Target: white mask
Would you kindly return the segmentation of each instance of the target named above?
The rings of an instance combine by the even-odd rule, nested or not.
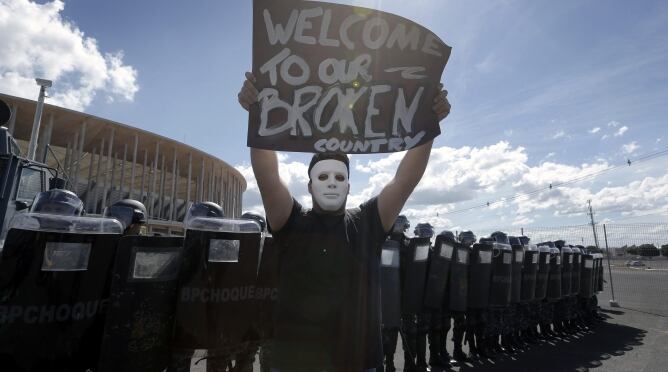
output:
[[[312,168],[310,173],[312,194],[318,206],[323,210],[329,212],[334,212],[340,210],[343,206],[346,200],[349,189],[348,171],[344,163],[338,160],[328,159],[317,162]]]

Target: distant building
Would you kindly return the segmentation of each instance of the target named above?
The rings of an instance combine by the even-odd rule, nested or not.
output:
[[[36,160],[43,162],[58,170],[62,177],[67,180],[67,187],[79,195],[84,202],[87,214],[101,214],[105,207],[122,198],[131,198],[143,201],[149,213],[149,229],[153,232],[181,234],[184,229],[181,222],[190,203],[202,201],[213,201],[221,205],[228,217],[240,217],[242,208],[242,195],[248,185],[241,173],[224,161],[204,152],[174,140],[137,128],[87,114],[47,104],[44,108],[38,140]],[[7,126],[19,144],[24,156],[27,151],[37,101],[1,94],[0,98],[9,104],[12,110],[12,116]]]

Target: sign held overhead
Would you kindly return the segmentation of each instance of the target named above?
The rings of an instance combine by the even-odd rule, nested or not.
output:
[[[251,106],[247,146],[273,150],[306,152],[383,153],[407,150],[431,140],[440,134],[437,117],[432,108],[442,74],[452,49],[426,28],[399,16],[371,9],[312,1],[289,0],[285,1],[254,0],[253,29],[253,72],[259,92],[258,104]]]

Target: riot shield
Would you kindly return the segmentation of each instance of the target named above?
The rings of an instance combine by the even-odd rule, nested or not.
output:
[[[159,372],[168,367],[170,346],[173,326],[177,293],[177,283],[184,238],[173,237],[127,236],[120,239],[114,265],[109,309],[107,314],[99,367],[99,371],[136,371]]]
[[[259,293],[257,302],[259,309],[259,332],[260,336],[263,341],[268,340],[273,338],[275,309],[278,298],[279,258],[279,252],[278,247],[271,236],[266,236],[263,240],[261,257],[259,265],[257,280],[255,291]]]
[[[603,255],[599,253],[597,253],[598,258],[598,262],[597,279],[595,291],[600,292],[602,292],[604,289],[603,283],[604,279],[603,258]]]
[[[538,264],[540,256],[538,249],[535,245],[529,244],[525,246],[524,260],[521,275],[521,291],[520,300],[523,302],[532,301],[535,297],[537,284]]]
[[[522,279],[522,269],[524,261],[524,247],[519,240],[520,239],[515,238],[510,240],[511,244],[512,252],[512,268],[511,287],[511,291],[510,302],[515,303],[520,302],[521,297]]]
[[[492,248],[493,246],[491,242],[475,243],[471,250],[469,277],[469,285],[468,308],[477,309],[484,309],[488,307],[489,302],[490,286],[492,270]]]
[[[550,258],[550,248],[547,246],[538,246],[538,256],[539,254],[538,268],[536,284],[535,300],[542,300],[546,298],[547,292],[547,287],[550,268],[549,262]]]
[[[511,294],[512,267],[513,261],[513,251],[510,245],[496,242],[493,243],[492,266],[492,275],[490,293],[489,306],[503,307],[510,304]]]
[[[547,300],[551,302],[558,301],[562,296],[561,268],[561,255],[559,250],[554,247],[550,247],[550,254],[549,265],[550,267],[548,279],[547,294]]]
[[[449,302],[448,306],[451,311],[465,312],[467,310],[468,302],[469,263],[470,248],[461,244],[454,250],[453,259],[451,265],[450,277],[448,282]]]
[[[430,242],[430,238],[411,238],[408,248],[408,259],[406,263],[404,283],[402,291],[402,312],[405,314],[417,314],[422,312],[423,308],[426,278],[429,260]]]
[[[384,328],[396,328],[400,327],[401,311],[400,256],[400,243],[396,241],[387,239],[382,245],[381,258],[381,305],[382,323]]]
[[[562,259],[562,297],[569,296],[571,293],[572,267],[572,257],[573,259],[572,250],[568,247],[564,247],[566,246],[560,248]]]
[[[581,269],[580,280],[580,287],[579,296],[585,298],[590,298],[594,294],[593,290],[594,286],[594,269],[594,260],[593,255],[589,254],[583,254],[582,257]]]
[[[27,213],[14,216],[4,246],[0,263],[0,366],[3,371],[80,371],[93,370],[97,367],[111,280],[111,272],[118,238],[122,232],[122,225],[114,219],[108,219]]]
[[[576,295],[579,293],[580,285],[581,261],[581,250],[577,247],[572,247],[573,255],[572,269],[571,290],[571,295]]]
[[[257,301],[263,299],[267,294],[265,290],[259,291],[255,287],[261,237],[260,226],[254,221],[196,217],[187,224],[177,299],[175,324],[173,336],[173,348],[176,354],[197,349],[207,349],[209,359],[224,358],[230,355],[245,352],[250,343],[257,343],[259,337],[254,327],[258,319]]]
[[[447,287],[454,250],[459,246],[459,243],[442,235],[438,235],[433,248],[432,248],[426,283],[424,304],[426,308],[437,310],[441,308],[444,304],[444,300],[450,298],[445,296]]]

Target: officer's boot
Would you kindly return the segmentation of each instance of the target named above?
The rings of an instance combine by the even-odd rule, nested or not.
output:
[[[447,345],[447,334],[449,330],[450,329],[443,329],[440,331],[439,346],[438,351],[442,361],[446,362],[446,365],[449,360],[450,360],[450,356],[448,352],[446,347]]]
[[[385,372],[395,372],[396,370],[394,363],[394,355],[385,354]]]
[[[469,357],[473,359],[475,359],[479,357],[479,353],[478,348],[476,345],[475,337],[473,332],[467,329],[466,333],[465,334],[465,341],[468,345],[469,351]]]
[[[429,365],[433,368],[444,368],[447,366],[447,362],[442,354],[440,349],[442,345],[441,338],[442,340],[442,330],[430,330],[428,334],[429,344],[429,350],[430,354],[429,361]]]
[[[426,358],[427,344],[426,334],[422,332],[418,333],[417,341],[416,346],[417,344],[416,366],[418,371],[431,371],[428,367]]]
[[[453,334],[453,343],[454,345],[452,358],[451,363],[455,362],[460,363],[464,363],[470,360],[466,354],[462,351],[462,345],[464,334],[463,330],[456,328]]]
[[[505,350],[506,354],[511,354],[515,352],[515,350],[512,345],[511,342],[510,335],[508,334],[502,334],[501,337],[501,345]]]

